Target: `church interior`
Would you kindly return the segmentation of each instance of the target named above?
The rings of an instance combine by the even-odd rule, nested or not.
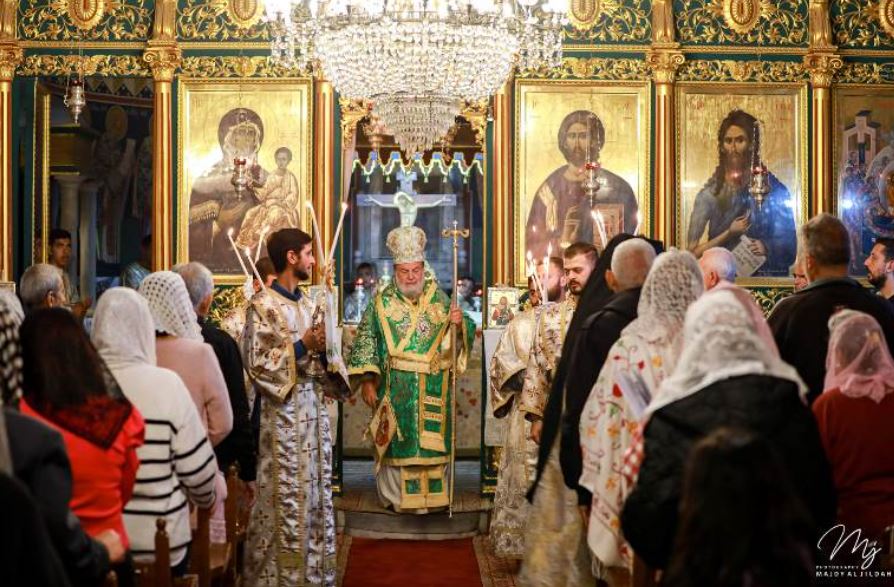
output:
[[[0,0],[0,506],[2,585],[268,586],[272,585],[526,587],[894,585],[894,93],[894,0]]]

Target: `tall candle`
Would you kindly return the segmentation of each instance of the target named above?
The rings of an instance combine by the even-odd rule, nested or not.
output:
[[[318,258],[318,263],[325,265],[326,261],[325,257],[323,256],[322,241],[322,234],[319,227],[314,207],[312,203],[308,200],[307,205],[310,212],[313,226],[315,233],[315,238],[314,238],[316,246]]]
[[[259,282],[261,286],[262,290],[266,291],[266,287],[263,280],[260,275],[255,264],[252,259],[250,252],[250,250],[247,246],[245,250],[246,255],[255,277]]]
[[[334,236],[331,246],[327,261],[332,259],[339,239],[340,234],[348,207],[347,203],[343,202],[341,214]]]
[[[641,225],[641,213],[637,210],[636,217],[636,226],[633,232],[634,237],[638,234],[639,234],[639,230]]]
[[[243,272],[246,277],[251,277],[242,259],[239,251],[234,241],[232,236],[233,232],[233,228],[230,228],[227,232],[227,236],[236,255]]]
[[[600,239],[601,247],[604,252],[607,244],[607,240],[604,223],[602,216],[601,211],[591,211],[591,215],[596,226]]]
[[[265,243],[264,239],[269,229],[269,225],[265,225],[262,229],[262,231],[260,235],[258,244],[257,249],[255,254],[254,263],[257,264],[262,250]]]

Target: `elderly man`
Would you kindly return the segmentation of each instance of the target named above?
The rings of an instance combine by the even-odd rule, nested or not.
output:
[[[708,291],[723,283],[727,283],[731,284],[735,282],[737,271],[737,265],[734,255],[727,249],[723,247],[713,247],[708,249],[704,252],[699,260],[699,266],[702,272],[703,278],[704,290]]]
[[[808,399],[811,403],[823,391],[827,350],[829,338],[828,323],[830,317],[839,310],[847,308],[867,313],[876,318],[884,333],[890,349],[894,340],[894,308],[884,299],[871,293],[847,275],[851,254],[849,233],[840,219],[828,214],[820,214],[808,221],[801,229],[799,244],[803,249],[803,259],[808,286],[778,303],[768,320],[782,359],[796,368],[809,389]]]
[[[596,582],[590,572],[582,525],[577,506],[577,494],[564,485],[559,457],[559,441],[561,423],[565,410],[564,393],[549,395],[553,379],[563,347],[564,340],[579,298],[596,265],[598,256],[595,248],[585,241],[571,244],[564,252],[564,269],[569,295],[563,302],[545,307],[538,318],[520,400],[520,409],[532,423],[531,436],[539,445],[537,471],[529,495],[533,505],[527,528],[524,559],[519,580],[520,585],[531,586],[574,585],[585,586]]]
[[[35,264],[28,268],[23,274],[20,281],[20,295],[26,311],[30,313],[41,308],[67,307],[68,303],[62,273],[58,267],[50,264]]]
[[[256,476],[257,452],[249,418],[249,406],[246,394],[243,365],[238,346],[231,336],[216,326],[207,318],[213,299],[213,276],[208,268],[196,261],[175,266],[173,270],[183,278],[200,324],[203,340],[211,346],[216,356],[225,380],[233,412],[233,430],[214,448],[220,470],[225,471],[233,464],[239,462],[239,478],[247,483],[250,494],[254,494],[254,483]]]
[[[424,268],[426,239],[424,231],[413,226],[395,228],[388,235],[386,244],[394,259],[394,280],[379,291],[363,315],[353,346],[348,365],[352,386],[361,388],[363,400],[375,410],[373,435],[377,460],[377,488],[381,502],[399,512],[423,513],[448,506],[450,493],[447,468],[452,452],[453,399],[450,393],[452,326],[459,332],[457,371],[465,370],[475,333],[474,323],[447,297],[434,280],[425,278]]]

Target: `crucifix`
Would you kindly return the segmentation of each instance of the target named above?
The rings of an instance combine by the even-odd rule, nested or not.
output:
[[[451,355],[452,375],[451,410],[451,441],[450,464],[449,512],[451,517],[453,512],[453,502],[455,479],[456,426],[457,392],[457,326],[451,323]],[[457,287],[458,275],[458,261],[459,239],[469,238],[470,234],[469,229],[458,229],[458,222],[454,220],[452,229],[442,229],[442,238],[452,238],[453,260],[453,291],[451,308],[457,307],[458,295]]]
[[[396,208],[400,215],[400,226],[414,226],[417,218],[419,209],[432,208],[440,205],[451,206],[456,206],[456,195],[452,193],[432,194],[418,194],[414,188],[413,183],[418,176],[414,171],[406,172],[400,169],[396,175],[400,189],[394,194],[357,194],[357,203],[360,207],[373,205],[383,208]]]

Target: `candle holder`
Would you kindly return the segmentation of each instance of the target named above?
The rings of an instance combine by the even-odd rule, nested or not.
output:
[[[86,107],[86,99],[84,86],[83,82],[79,77],[70,81],[63,101],[65,106],[69,111],[72,116],[74,123],[78,124],[80,115]]]
[[[231,183],[234,187],[238,198],[241,199],[243,195],[249,187],[251,183],[251,179],[248,174],[247,167],[247,159],[243,157],[235,157],[233,163],[233,173],[231,179]]]

